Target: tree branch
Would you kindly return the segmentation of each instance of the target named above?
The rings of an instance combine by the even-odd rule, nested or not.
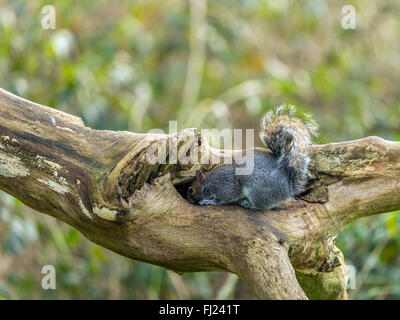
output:
[[[174,135],[136,134],[128,132],[99,131],[85,127],[80,119],[53,109],[39,105],[0,90],[0,188],[19,199],[30,207],[64,221],[78,229],[91,240],[127,257],[159,265],[178,272],[223,270],[235,273],[247,283],[259,298],[280,299],[299,299],[312,298],[347,298],[343,284],[347,277],[342,254],[335,246],[334,239],[346,224],[364,216],[400,209],[400,144],[373,137],[341,143],[313,146],[311,150],[313,171],[315,176],[302,196],[268,212],[249,210],[236,206],[204,207],[192,205],[182,197],[185,187],[193,179],[195,170],[201,167],[212,167],[219,159],[220,155],[230,156],[231,152],[212,149],[194,129],[186,129]],[[148,160],[149,151],[164,150],[159,146],[165,146],[165,155],[168,161],[177,157],[177,161],[151,164]],[[211,160],[211,164],[205,165],[180,160],[191,151],[188,157],[204,157]]]

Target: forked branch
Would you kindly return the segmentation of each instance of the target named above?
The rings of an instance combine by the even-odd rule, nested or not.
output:
[[[66,222],[79,230],[93,241],[122,255],[168,268],[177,272],[224,270],[235,273],[247,283],[259,298],[282,299],[329,298],[346,298],[346,292],[342,284],[347,280],[343,258],[333,241],[346,224],[365,216],[400,209],[400,143],[388,141],[375,137],[340,143],[314,146],[311,151],[314,179],[310,183],[306,193],[278,208],[265,212],[249,210],[237,206],[203,207],[190,204],[182,195],[186,185],[193,179],[195,170],[201,167],[211,167],[221,152],[210,147],[194,129],[187,129],[175,135],[158,135],[94,130],[86,127],[79,118],[36,104],[0,89],[0,188],[19,199],[32,208]],[[148,161],[149,151],[164,150],[168,160],[176,156],[177,162],[153,163]],[[181,161],[179,154],[187,154],[189,149],[197,156],[212,159],[211,164],[195,164],[191,161]]]

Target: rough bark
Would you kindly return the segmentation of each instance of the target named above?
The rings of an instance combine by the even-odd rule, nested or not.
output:
[[[20,98],[0,89],[0,188],[40,212],[48,214],[75,227],[91,240],[124,256],[162,266],[177,272],[224,270],[235,273],[247,283],[259,298],[266,299],[347,298],[343,284],[347,276],[342,254],[333,241],[345,225],[361,217],[400,209],[400,144],[373,137],[347,142],[313,146],[310,151],[313,160],[311,166],[315,176],[302,196],[268,212],[249,210],[236,206],[202,207],[190,204],[181,195],[186,183],[192,181],[196,168],[210,167],[214,164],[192,164],[181,156],[209,158],[214,163],[230,153],[210,148],[195,129],[187,129],[175,135],[138,134],[127,132],[101,131],[87,128],[79,118]],[[176,163],[150,164],[147,157],[149,150],[153,151],[164,142],[166,146],[165,153],[168,160],[179,159]]]

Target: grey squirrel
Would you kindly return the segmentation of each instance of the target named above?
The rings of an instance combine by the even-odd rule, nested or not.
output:
[[[254,167],[252,173],[247,175],[236,175],[235,172],[239,164],[220,164],[205,174],[201,170],[196,171],[196,177],[188,189],[187,197],[190,202],[202,205],[219,205],[237,203],[246,208],[261,210],[266,210],[277,206],[303,191],[310,174],[308,166],[310,160],[307,150],[311,143],[312,136],[316,135],[317,125],[308,115],[297,116],[295,106],[280,106],[273,111],[268,112],[261,120],[260,137],[268,149],[256,148],[249,155],[245,154],[245,161],[254,161]]]

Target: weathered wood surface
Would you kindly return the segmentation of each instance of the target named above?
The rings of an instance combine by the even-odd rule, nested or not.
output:
[[[0,188],[19,199],[31,208],[59,219],[75,227],[91,240],[122,255],[168,268],[177,272],[223,270],[235,273],[247,283],[259,298],[278,299],[331,299],[348,297],[343,285],[347,278],[343,257],[333,240],[346,224],[365,216],[392,211],[400,208],[400,143],[371,137],[353,141],[313,146],[310,151],[313,160],[311,165],[315,176],[307,191],[301,198],[292,200],[280,207],[266,212],[247,210],[238,206],[202,207],[190,204],[176,190],[193,178],[195,170],[203,165],[179,162],[172,164],[150,164],[146,159],[148,150],[165,142],[167,155],[171,157],[175,144],[178,154],[187,153],[188,147],[215,160],[219,151],[211,148],[194,129],[187,129],[175,135],[138,134],[127,132],[101,131],[87,128],[79,118],[26,100],[0,89]]]

